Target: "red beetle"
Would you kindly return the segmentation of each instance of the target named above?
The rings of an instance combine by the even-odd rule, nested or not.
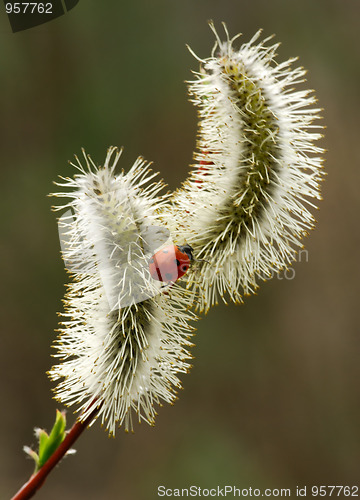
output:
[[[175,282],[185,274],[188,270],[192,261],[194,260],[193,253],[193,248],[187,244],[182,246],[174,245],[169,245],[156,252],[149,261],[149,267],[150,273],[153,279],[164,282]]]

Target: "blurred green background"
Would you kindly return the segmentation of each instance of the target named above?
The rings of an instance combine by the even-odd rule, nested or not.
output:
[[[176,405],[160,408],[156,427],[136,426],[134,436],[121,431],[111,440],[97,423],[76,443],[77,455],[65,459],[35,497],[40,499],[95,500],[121,499],[142,500],[157,498],[157,485],[174,487],[228,485],[257,488],[331,484],[352,485],[359,481],[360,448],[359,333],[359,222],[359,51],[360,1],[356,0],[209,0],[184,1],[163,0],[82,2],[67,15],[31,30],[13,34],[3,8],[0,14],[0,96],[1,240],[0,457],[0,499],[8,499],[32,473],[32,463],[25,459],[21,446],[35,444],[33,426],[51,427],[57,405],[51,398],[52,385],[45,374],[52,364],[51,354],[66,277],[60,257],[55,215],[49,210],[54,200],[47,197],[58,174],[73,175],[67,161],[84,146],[98,164],[103,161],[108,145],[126,146],[119,166],[128,169],[139,154],[152,161],[172,190],[186,177],[196,140],[196,111],[187,100],[185,81],[199,65],[184,47],[187,42],[200,57],[208,57],[214,41],[206,20],[226,21],[231,35],[241,31],[246,42],[260,26],[280,42],[279,61],[295,55],[308,70],[308,87],[315,88],[327,127],[322,146],[328,149],[326,167],[328,172],[316,229],[306,243],[309,257],[295,264],[295,280],[276,279],[262,285],[258,295],[247,299],[243,306],[217,306],[197,324],[194,368],[183,380],[184,388]],[[69,424],[75,419],[69,410]]]

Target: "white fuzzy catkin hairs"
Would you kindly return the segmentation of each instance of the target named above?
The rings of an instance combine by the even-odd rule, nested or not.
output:
[[[82,420],[92,411],[92,402],[99,406],[99,417],[112,435],[116,426],[125,423],[125,429],[132,428],[132,410],[139,418],[153,425],[155,417],[154,403],[173,402],[180,383],[177,374],[189,371],[190,322],[196,316],[188,310],[193,306],[205,311],[226,293],[231,300],[238,301],[257,288],[259,279],[265,280],[291,263],[302,244],[301,240],[315,224],[308,206],[313,206],[312,199],[320,199],[321,162],[322,149],[313,144],[321,137],[313,121],[319,118],[319,109],[313,107],[316,99],[307,91],[293,89],[304,80],[305,70],[292,67],[293,59],[277,65],[274,60],[277,45],[268,45],[269,38],[259,42],[260,31],[247,43],[236,49],[225,28],[226,39],[222,42],[211,24],[217,41],[210,58],[201,60],[200,70],[189,84],[190,94],[199,111],[199,141],[192,173],[187,181],[170,197],[159,195],[162,183],[150,183],[153,177],[144,161],[139,159],[127,174],[115,174],[115,167],[120,153],[111,147],[103,167],[96,167],[85,154],[86,170],[78,160],[76,167],[81,173],[63,184],[69,191],[56,194],[72,200],[62,208],[72,209],[60,219],[60,234],[63,245],[63,257],[74,278],[66,295],[64,319],[56,346],[59,363],[49,372],[52,378],[60,381],[55,389],[56,397],[63,403],[76,406]],[[189,291],[177,283],[168,286],[150,278],[148,259],[165,243],[169,234],[177,244],[191,244],[197,262],[184,277]]]
[[[266,45],[272,37],[259,41],[261,31],[237,50],[233,44],[238,35],[231,40],[225,28],[226,40],[222,42],[211,23],[217,41],[210,58],[201,60],[201,66],[195,80],[189,83],[189,93],[199,112],[199,139],[192,173],[181,189],[174,193],[169,219],[172,231],[178,241],[187,241],[193,246],[196,257],[204,261],[187,275],[188,282],[200,295],[199,310],[207,309],[217,301],[217,297],[228,293],[231,300],[242,301],[242,295],[252,293],[257,287],[258,278],[265,280],[284,268],[294,260],[297,248],[302,247],[301,240],[313,226],[315,221],[308,208],[312,198],[320,199],[321,162],[319,155],[323,150],[313,144],[322,136],[315,129],[322,128],[312,123],[319,118],[319,109],[312,107],[316,101],[310,91],[293,89],[296,85],[304,81],[305,69],[292,67],[295,58],[279,64],[274,61],[278,44]]]
[[[162,183],[148,184],[153,177],[142,159],[138,160],[127,174],[116,175],[114,169],[121,153],[110,147],[104,166],[99,168],[84,154],[87,170],[78,162],[79,175],[60,184],[73,190],[56,194],[61,197],[72,198],[71,202],[58,209],[71,207],[73,214],[59,220],[63,234],[69,238],[63,246],[63,257],[74,278],[66,294],[64,319],[56,348],[61,362],[52,368],[49,376],[54,380],[63,379],[55,389],[56,399],[67,405],[75,404],[83,420],[93,411],[92,401],[99,407],[99,418],[113,436],[116,428],[124,422],[126,430],[132,429],[132,409],[139,419],[154,425],[155,412],[154,403],[174,402],[177,390],[181,385],[177,375],[188,371],[190,355],[186,349],[192,344],[188,341],[193,330],[188,321],[196,317],[189,311],[191,304],[190,293],[176,284],[160,293],[160,284],[149,277],[148,261],[152,251],[146,255],[144,234],[149,227],[160,227],[157,214],[165,200],[156,196],[162,187]]]

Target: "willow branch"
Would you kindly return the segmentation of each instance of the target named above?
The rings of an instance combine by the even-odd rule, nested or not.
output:
[[[94,409],[84,421],[76,421],[62,442],[56,450],[41,468],[38,472],[33,474],[30,478],[10,500],[26,500],[32,498],[36,492],[43,484],[48,475],[64,456],[82,433],[92,422],[99,410],[100,409],[95,407]]]

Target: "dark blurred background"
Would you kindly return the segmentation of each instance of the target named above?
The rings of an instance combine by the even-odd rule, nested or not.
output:
[[[349,486],[359,481],[360,448],[359,333],[359,222],[359,48],[360,4],[358,0],[256,0],[138,1],[112,2],[81,2],[72,11],[50,23],[13,35],[3,7],[0,13],[0,99],[1,237],[0,460],[0,499],[8,499],[28,477],[34,467],[21,450],[24,444],[35,445],[34,426],[51,427],[57,405],[51,398],[52,385],[45,374],[52,364],[51,354],[66,277],[60,257],[56,218],[50,210],[53,200],[47,197],[57,176],[74,174],[67,161],[84,146],[98,164],[103,161],[108,145],[126,146],[119,166],[128,169],[139,154],[152,161],[172,190],[185,180],[196,141],[196,111],[187,100],[185,81],[199,65],[184,47],[187,42],[200,57],[208,57],[214,40],[206,20],[226,21],[231,35],[241,31],[246,42],[260,26],[266,36],[275,33],[280,42],[279,61],[295,55],[308,70],[308,87],[315,88],[327,128],[322,146],[326,148],[326,179],[317,227],[306,243],[308,255],[295,265],[295,279],[277,279],[262,285],[258,295],[247,299],[243,306],[219,305],[197,324],[194,368],[183,380],[184,388],[176,405],[160,408],[155,428],[137,424],[134,435],[126,435],[121,428],[113,440],[96,424],[76,443],[77,455],[65,459],[37,495],[36,499],[101,500],[115,499],[142,500],[157,498],[157,485],[174,487],[228,485],[257,488],[336,484]],[[75,419],[69,410],[69,425]]]

